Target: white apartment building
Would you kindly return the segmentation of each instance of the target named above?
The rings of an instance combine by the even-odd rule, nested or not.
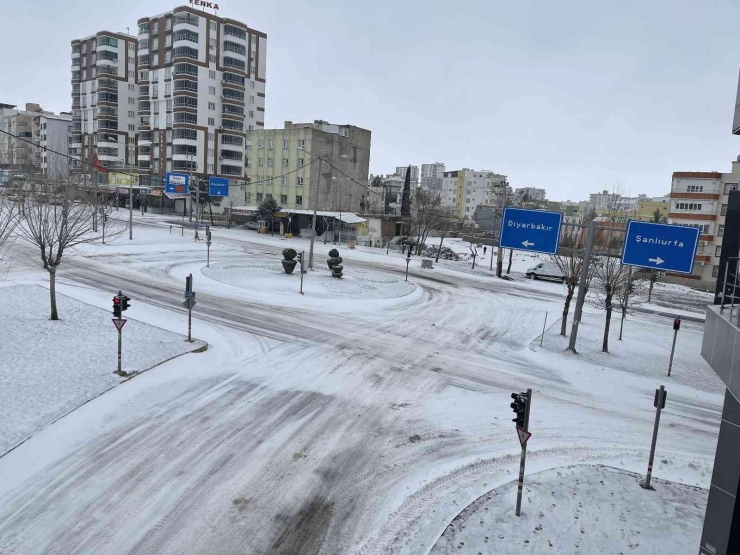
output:
[[[530,201],[542,201],[546,200],[546,190],[541,188],[529,187],[523,187],[515,189],[515,194],[519,199],[523,199],[525,194]]]
[[[732,173],[708,172],[674,172],[672,177],[668,223],[673,224],[697,227],[701,229],[700,242],[695,261],[692,278],[713,281],[718,277],[719,264],[729,192],[737,189],[740,182],[740,162],[732,162]]]
[[[130,35],[102,31],[94,35],[72,42],[72,98],[73,132],[69,146],[69,153],[90,164],[96,156],[101,166],[107,167],[136,166],[136,153],[135,149],[137,116],[135,75],[136,71],[136,38]]]
[[[266,35],[238,21],[219,17],[194,7],[180,6],[166,13],[139,19],[137,37],[103,31],[91,37],[72,42],[73,112],[75,119],[75,139],[70,147],[87,161],[96,157],[103,166],[132,168],[139,172],[142,186],[161,186],[166,172],[191,172],[204,181],[211,176],[227,177],[243,185],[245,174],[245,132],[264,127],[266,71]]]
[[[58,115],[51,113],[43,112],[34,117],[35,141],[41,148],[37,149],[38,165],[42,174],[53,179],[62,179],[69,176],[71,165],[70,160],[64,155],[68,153],[69,140],[72,130],[72,113],[63,113]]]
[[[407,169],[410,167],[410,185],[412,191],[416,189],[419,185],[419,167],[414,165],[407,165],[405,166],[399,166],[395,168],[395,173],[405,179]]]
[[[430,191],[440,191],[442,188],[442,182],[445,171],[445,164],[438,162],[421,165],[420,182],[420,187],[425,190]]]
[[[454,208],[456,215],[465,222],[472,221],[477,206],[483,204],[496,204],[495,197],[496,193],[506,181],[506,176],[486,170],[478,171],[465,168],[460,170],[444,172],[442,184],[442,200],[443,206]]]

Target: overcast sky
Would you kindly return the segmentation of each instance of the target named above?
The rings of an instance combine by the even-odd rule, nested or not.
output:
[[[545,188],[552,200],[584,200],[590,192],[618,187],[623,193],[659,195],[669,192],[672,171],[727,171],[740,151],[740,137],[730,135],[740,60],[740,1],[601,0],[548,2],[500,1],[376,0],[372,2],[306,1],[249,2],[242,0],[222,0],[219,15],[242,21],[268,34],[266,127],[280,127],[285,120],[310,121],[317,119],[352,124],[372,130],[371,173],[392,173],[396,166],[441,161],[450,169],[487,169],[508,175],[512,187],[532,186]],[[34,0],[0,3],[0,76],[0,103],[36,102],[55,112],[71,110],[70,41],[103,30],[136,32],[136,19],[161,13],[186,2],[128,0],[124,2]]]

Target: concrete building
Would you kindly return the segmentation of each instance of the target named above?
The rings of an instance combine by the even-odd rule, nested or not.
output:
[[[75,133],[71,148],[87,161],[97,157],[101,165],[108,167],[132,168],[139,173],[141,186],[161,186],[166,172],[190,172],[202,180],[212,176],[229,177],[238,185],[245,177],[245,133],[264,126],[266,67],[266,35],[240,22],[220,17],[194,7],[182,6],[162,14],[139,19],[137,37],[102,31],[93,36],[72,42],[73,109]]]
[[[270,195],[285,209],[311,209],[360,213],[369,193],[365,185],[368,179],[371,139],[371,131],[350,125],[339,125],[317,120],[312,123],[294,123],[286,120],[284,129],[263,129],[247,130],[245,140],[246,158],[244,162],[246,184],[244,188],[231,187],[230,199],[236,205],[255,206]],[[322,153],[326,160],[319,163],[318,158]]]
[[[670,195],[660,197],[645,198],[638,201],[638,205],[637,212],[633,218],[640,221],[655,222],[655,216],[656,210],[659,214],[659,221],[662,223],[667,223],[670,206]]]
[[[456,216],[465,222],[473,222],[476,206],[483,204],[497,204],[495,198],[497,193],[506,181],[506,177],[487,170],[478,171],[465,168],[461,170],[444,172],[442,187],[442,206],[453,208]]]
[[[70,163],[67,157],[72,123],[72,113],[55,114],[43,110],[38,104],[27,103],[24,110],[19,110],[12,104],[0,104],[0,128],[16,137],[0,134],[0,168],[11,169],[33,174],[41,174],[55,179],[66,178],[69,174]]]
[[[395,168],[395,173],[405,179],[407,169],[410,167],[411,170],[410,179],[411,190],[414,191],[419,185],[419,167],[414,165],[409,165],[405,166],[400,166]]]
[[[617,193],[611,193],[607,190],[603,190],[602,192],[589,194],[589,209],[595,209],[599,214],[599,211],[607,211],[615,206],[615,205],[621,197],[621,195]]]
[[[101,31],[92,36],[72,41],[71,46],[72,65],[71,69],[73,130],[69,146],[69,153],[90,164],[97,155],[100,165],[106,167],[136,166],[137,97],[136,82],[136,38],[126,34]]]
[[[731,173],[709,172],[674,172],[672,177],[668,223],[672,224],[697,227],[701,229],[700,242],[692,275],[691,277],[709,282],[716,281],[719,270],[719,260],[724,232],[724,223],[728,200],[728,193],[737,189],[740,182],[740,162],[732,162],[732,169]]]
[[[515,194],[519,199],[523,199],[526,196],[531,201],[542,201],[546,200],[546,190],[541,188],[529,187],[524,187],[515,189]]]
[[[420,187],[425,190],[430,191],[442,191],[442,182],[445,171],[445,164],[438,162],[433,162],[435,163],[421,165],[420,180]]]

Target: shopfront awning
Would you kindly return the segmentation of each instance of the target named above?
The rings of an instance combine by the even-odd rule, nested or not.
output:
[[[187,193],[175,193],[165,192],[165,194],[167,198],[175,200],[180,199],[185,199],[191,196]]]

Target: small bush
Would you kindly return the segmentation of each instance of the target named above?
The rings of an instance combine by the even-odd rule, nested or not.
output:
[[[294,249],[290,248],[286,248],[282,250],[282,254],[285,260],[293,260],[297,255],[297,251]]]

